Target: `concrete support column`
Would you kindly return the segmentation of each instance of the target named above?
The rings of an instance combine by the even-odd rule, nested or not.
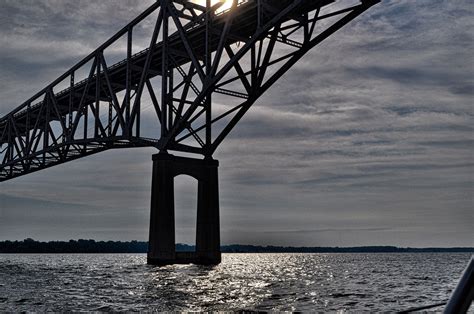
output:
[[[180,157],[166,154],[158,154],[153,156],[153,174],[150,230],[148,260],[148,264],[159,265],[190,263],[212,265],[221,263],[220,240],[218,170],[219,163],[215,160],[204,160]],[[175,253],[175,246],[174,188],[174,178],[179,175],[188,175],[198,180],[198,195],[196,241],[196,253]]]
[[[173,162],[169,156],[159,154],[153,156],[153,168],[150,225],[149,235],[148,264],[160,265],[173,264],[176,258],[175,247],[175,232],[174,179]]]
[[[221,262],[220,241],[220,229],[219,206],[218,171],[218,165],[217,161],[207,161],[202,170],[202,178],[199,182],[198,187],[198,202],[197,217],[196,240],[196,251],[200,264],[218,264]]]

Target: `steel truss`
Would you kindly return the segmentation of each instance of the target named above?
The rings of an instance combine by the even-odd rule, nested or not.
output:
[[[155,147],[161,151],[175,151],[202,155],[210,159],[215,151],[257,99],[310,50],[379,1],[319,0],[234,0],[231,10],[220,11],[219,5],[211,6],[209,1],[203,6],[184,0],[162,0],[155,3],[99,48],[25,103],[0,120],[0,182],[109,149],[131,147]],[[136,48],[134,32],[143,21],[153,21],[153,32],[147,49],[134,54]],[[126,57],[122,61],[109,66],[108,51],[119,45]],[[143,118],[151,119],[155,118],[157,129],[152,136],[144,136]],[[81,74],[86,77],[81,81],[77,79]],[[143,110],[150,105],[152,112]]]

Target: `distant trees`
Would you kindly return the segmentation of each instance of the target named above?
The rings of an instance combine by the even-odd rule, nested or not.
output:
[[[146,253],[148,249],[148,242],[130,241],[131,242],[112,241],[78,240],[41,242],[28,238],[22,241],[6,241],[0,242],[0,253]],[[292,247],[270,246],[234,245],[221,246],[222,253],[419,253],[442,252],[457,252],[474,253],[474,248],[400,248],[392,246],[343,247]],[[176,244],[176,252],[190,252],[195,251],[195,247],[190,245],[182,244]]]
[[[0,242],[0,253],[143,253],[147,252],[148,247],[148,243],[135,241],[128,242],[112,241],[104,241],[86,240],[82,239],[78,240],[71,240],[67,242],[60,241],[40,242],[29,238],[22,241],[8,241]]]

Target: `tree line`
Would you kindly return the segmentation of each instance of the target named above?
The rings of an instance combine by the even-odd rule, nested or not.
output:
[[[4,241],[0,242],[0,253],[105,253],[146,253],[148,249],[148,242],[132,241],[127,242],[119,241],[100,241],[79,239],[79,240],[40,242],[29,238],[22,241]],[[238,245],[227,245],[220,248],[223,253],[414,253],[447,252],[474,253],[474,248],[465,247],[459,248],[400,248],[393,246],[376,246],[354,247],[294,247],[272,246]],[[184,244],[176,244],[176,252],[191,252],[195,251],[195,246]]]

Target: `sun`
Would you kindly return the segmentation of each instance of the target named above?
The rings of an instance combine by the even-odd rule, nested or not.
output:
[[[233,0],[211,0],[211,5],[214,5],[220,2],[224,3],[223,4],[218,10],[218,12],[227,10],[231,8],[232,6]],[[200,5],[205,6],[206,4],[206,0],[193,0],[192,2],[196,3]]]

